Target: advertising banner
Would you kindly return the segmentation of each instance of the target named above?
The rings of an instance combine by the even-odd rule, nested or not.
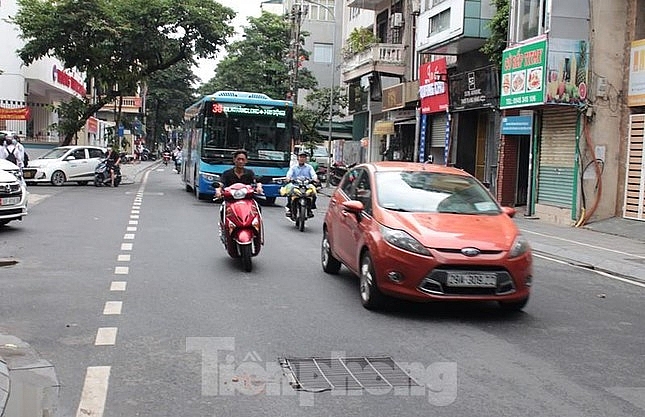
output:
[[[589,61],[587,42],[583,40],[577,40],[554,38],[549,38],[547,72],[548,76],[547,83],[547,95],[546,102],[556,104],[582,105],[586,102],[587,96],[588,61]]]
[[[645,106],[645,39],[643,40],[639,40],[631,42],[630,64],[628,90],[628,106]]]
[[[447,68],[446,57],[441,59],[427,63],[421,65],[419,69],[419,93],[421,101],[421,114],[427,114],[441,112],[445,112],[448,107],[449,101],[448,89]]]
[[[546,102],[545,87],[547,48],[547,37],[542,37],[530,43],[523,44],[503,51],[502,60],[502,73],[500,109],[541,105]]]
[[[29,107],[9,108],[0,107],[0,120],[29,120],[31,115]]]

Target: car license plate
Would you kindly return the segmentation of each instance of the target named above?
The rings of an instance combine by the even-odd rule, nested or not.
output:
[[[0,198],[0,206],[5,206],[18,204],[20,201],[20,197],[6,197],[4,198]]]
[[[34,178],[35,172],[36,171],[30,170],[24,170],[23,173],[23,178],[27,179],[31,179]]]
[[[497,278],[495,273],[460,272],[448,272],[447,277],[447,285],[453,287],[474,287],[493,288],[497,286]]]

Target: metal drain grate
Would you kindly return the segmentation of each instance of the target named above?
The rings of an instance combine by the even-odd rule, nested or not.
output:
[[[280,358],[280,363],[291,379],[291,384],[294,389],[299,390],[317,392],[328,391],[338,389],[346,390],[379,389],[389,390],[396,387],[416,387],[420,386],[417,382],[398,366],[391,357],[353,357],[349,358]]]

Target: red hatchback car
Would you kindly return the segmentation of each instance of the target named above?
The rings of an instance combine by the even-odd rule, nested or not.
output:
[[[513,208],[500,206],[485,187],[471,175],[459,169],[428,164],[401,162],[379,162],[359,165],[348,171],[331,197],[324,221],[321,257],[323,271],[336,275],[343,264],[360,278],[360,293],[363,306],[369,309],[378,309],[389,296],[420,302],[437,300],[446,301],[498,301],[502,308],[513,311],[520,310],[528,303],[532,278],[532,256],[530,246],[511,219],[515,212]]]

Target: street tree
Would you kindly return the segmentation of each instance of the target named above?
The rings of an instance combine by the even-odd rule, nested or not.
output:
[[[332,96],[330,88],[323,88],[310,91],[305,98],[307,106],[297,106],[294,112],[294,116],[300,128],[301,140],[305,145],[306,148],[313,148],[324,140],[326,137],[320,134],[319,129],[328,127],[330,115],[330,105],[332,119],[335,117],[343,117],[345,114],[342,109],[347,108],[347,97],[344,89],[336,86],[333,91]]]
[[[289,59],[295,58],[289,56],[290,51],[291,31],[288,21],[282,16],[264,11],[259,17],[248,17],[249,25],[244,28],[243,39],[233,42],[226,47],[227,55],[217,66],[214,76],[199,89],[200,93],[204,95],[221,90],[233,90],[265,93],[270,97],[276,99],[284,99],[289,91],[290,70]],[[298,72],[298,86],[307,90],[315,87],[317,82],[309,70],[301,67]],[[300,58],[307,59],[309,54],[304,48],[300,53]],[[303,41],[307,33],[302,33]]]
[[[93,80],[95,97],[74,98],[69,106],[62,106],[57,110],[65,122],[60,124],[65,134],[64,144],[70,143],[76,132],[84,126],[87,119],[104,106],[119,97],[137,90],[141,84],[156,72],[166,69],[180,62],[194,63],[196,58],[214,58],[234,32],[231,22],[235,15],[233,10],[213,1],[191,0],[58,0],[54,2],[47,0],[18,0],[18,12],[9,20],[17,26],[25,43],[17,52],[26,65],[44,57],[51,56],[58,58],[66,68],[74,68],[85,73],[87,78]]]
[[[184,110],[196,100],[196,91],[192,86],[196,79],[189,63],[184,61],[164,70],[156,72],[150,76],[147,83],[146,106],[146,120],[147,136],[153,141],[158,143],[162,137],[165,127],[183,121]]]

